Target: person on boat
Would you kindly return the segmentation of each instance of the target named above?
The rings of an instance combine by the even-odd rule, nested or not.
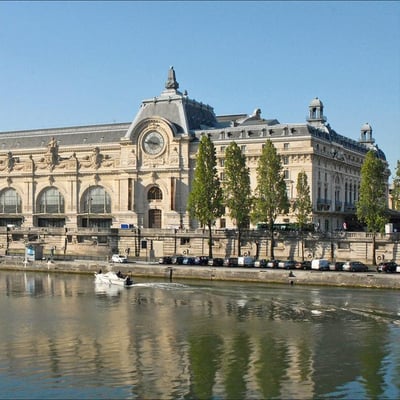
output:
[[[126,279],[126,285],[132,285],[133,283],[132,279],[128,276]]]
[[[102,269],[100,268],[98,272],[98,274],[102,274]]]
[[[120,270],[119,272],[118,270],[117,275],[119,278],[123,278],[123,275]]]

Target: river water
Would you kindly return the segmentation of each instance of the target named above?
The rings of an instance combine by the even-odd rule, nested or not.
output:
[[[128,289],[96,286],[93,277],[84,275],[32,273],[0,271],[0,399],[316,399],[400,399],[400,297],[398,291],[222,282],[150,280],[137,279],[134,287]]]

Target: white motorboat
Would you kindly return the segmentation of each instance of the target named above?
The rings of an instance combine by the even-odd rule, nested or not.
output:
[[[116,297],[120,295],[125,289],[123,286],[108,284],[110,283],[105,283],[97,281],[95,281],[95,293],[99,295],[105,295],[109,297]]]
[[[129,276],[125,276],[120,273],[116,273],[112,271],[110,271],[105,273],[99,272],[95,273],[95,282],[97,283],[101,283],[111,285],[116,285],[126,287],[130,287],[134,285],[133,281],[132,280]]]

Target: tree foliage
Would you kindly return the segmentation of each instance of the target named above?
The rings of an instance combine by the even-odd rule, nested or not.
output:
[[[400,211],[400,161],[397,161],[397,164],[396,173],[393,180],[392,201],[394,210]]]
[[[312,211],[312,204],[310,196],[310,188],[308,184],[308,179],[307,175],[304,170],[298,173],[296,188],[297,194],[296,200],[293,205],[293,210],[296,216],[297,220],[300,230],[308,223],[310,219],[310,215]]]
[[[387,188],[386,183],[385,166],[382,160],[379,159],[374,151],[370,150],[367,154],[361,169],[361,181],[360,186],[359,199],[356,205],[358,219],[366,224],[369,231],[374,232],[383,232],[385,223],[387,222],[387,218],[386,214],[387,210],[386,189]]]
[[[224,203],[228,208],[229,215],[237,226],[238,232],[238,254],[241,255],[241,241],[242,231],[248,226],[252,202],[249,169],[246,165],[246,158],[239,147],[236,142],[231,142],[225,151],[225,157],[224,168],[225,176],[223,184]]]
[[[278,215],[282,213],[287,213],[289,208],[289,203],[286,190],[286,186],[282,170],[281,160],[271,140],[267,140],[263,148],[262,153],[257,166],[257,187],[256,185],[252,214],[252,218],[253,222],[264,222],[268,225],[271,236],[271,242],[270,253],[272,260],[274,257],[274,238],[273,234],[275,221]]]
[[[187,207],[190,215],[199,221],[202,226],[207,226],[209,230],[209,256],[212,257],[212,227],[216,220],[224,213],[222,190],[216,167],[216,155],[214,145],[208,135],[203,135],[200,140],[198,153],[196,159],[196,164],[192,189],[189,195]]]
[[[297,197],[293,205],[293,210],[296,216],[299,227],[301,238],[301,252],[302,260],[304,260],[304,241],[302,233],[304,227],[309,221],[312,210],[312,204],[310,196],[310,188],[308,184],[308,179],[307,175],[304,170],[298,173],[296,188],[297,193]]]

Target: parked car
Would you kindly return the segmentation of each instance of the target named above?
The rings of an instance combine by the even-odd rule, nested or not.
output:
[[[267,267],[272,268],[278,268],[279,260],[269,260],[267,263]]]
[[[328,271],[329,269],[329,261],[325,259],[313,259],[311,263],[311,269],[323,271],[323,270]]]
[[[261,268],[265,268],[267,267],[267,263],[268,263],[266,259],[259,259],[254,262],[254,267]]]
[[[195,258],[195,265],[208,265],[209,256],[208,258],[208,256],[198,256],[196,257]]]
[[[383,262],[378,265],[376,269],[377,269],[377,272],[382,273],[380,272],[391,273],[397,272],[398,263],[391,261],[386,261],[388,262]]]
[[[236,257],[228,257],[230,258],[225,258],[224,262],[224,266],[229,267],[237,267],[238,265],[238,258]]]
[[[160,258],[159,259],[159,264],[172,264],[172,257],[168,256],[164,256]]]
[[[293,260],[286,260],[284,261],[279,261],[278,266],[278,268],[288,269],[295,269],[295,264],[297,263]]]
[[[185,256],[187,257],[183,257],[182,264],[185,265],[194,265],[195,263],[195,257]]]
[[[173,256],[172,259],[172,264],[178,265],[182,265],[183,263],[184,256]]]
[[[113,254],[111,260],[112,262],[121,263],[127,263],[127,257],[123,255],[115,254]]]
[[[223,266],[224,260],[223,258],[213,258],[208,260],[208,265],[211,266]]]
[[[295,268],[297,269],[310,270],[311,268],[311,261],[304,260],[306,261],[299,261],[295,263]]]
[[[241,267],[254,267],[254,258],[250,256],[240,256],[242,257],[238,257],[238,266]]]
[[[335,262],[330,264],[330,270],[338,271],[342,271],[343,269],[344,262]]]
[[[359,261],[348,261],[343,264],[343,271],[358,272],[366,272],[368,271],[368,267],[363,263]]]

